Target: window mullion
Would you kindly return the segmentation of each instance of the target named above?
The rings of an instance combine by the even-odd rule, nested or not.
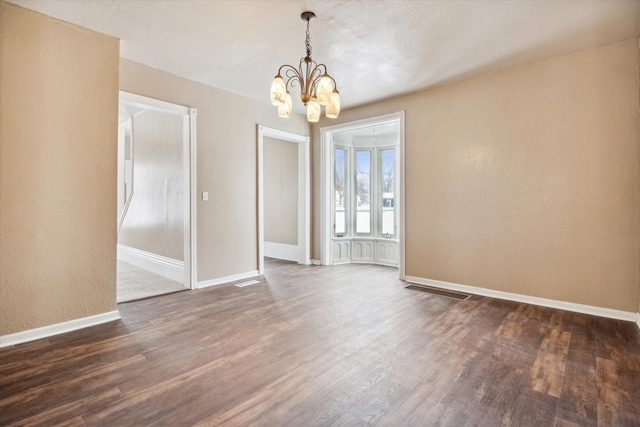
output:
[[[379,229],[380,225],[379,220],[381,217],[379,210],[379,192],[380,188],[379,181],[379,167],[378,154],[379,152],[377,148],[373,148],[371,158],[372,158],[371,173],[372,188],[371,203],[371,215],[372,217],[371,234],[374,238],[380,236]]]
[[[357,214],[357,204],[354,200],[357,198],[356,181],[355,152],[352,146],[349,149],[349,202],[349,234],[352,238],[356,236],[356,223],[355,219]]]

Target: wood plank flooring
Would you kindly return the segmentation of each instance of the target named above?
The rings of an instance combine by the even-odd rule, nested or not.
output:
[[[397,278],[397,270],[381,266],[345,265],[332,267],[302,266],[270,260],[263,283],[241,288],[229,284],[118,305],[123,320],[0,350],[0,426],[74,425],[101,426],[187,425],[328,426],[376,425],[389,426],[636,426],[640,425],[640,333],[635,324],[476,296],[463,301],[408,289]]]

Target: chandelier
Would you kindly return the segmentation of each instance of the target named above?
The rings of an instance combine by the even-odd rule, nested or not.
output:
[[[325,105],[325,115],[329,118],[337,118],[340,111],[340,98],[335,81],[328,73],[325,65],[316,63],[311,57],[310,33],[309,32],[310,23],[317,16],[312,12],[307,11],[301,14],[301,19],[307,22],[306,37],[306,56],[300,59],[298,69],[290,65],[282,65],[272,83],[270,96],[272,104],[278,107],[278,115],[285,118],[290,117],[292,109],[292,100],[289,89],[297,84],[300,88],[300,99],[307,108],[307,118],[309,122],[318,122],[321,114],[321,108]]]

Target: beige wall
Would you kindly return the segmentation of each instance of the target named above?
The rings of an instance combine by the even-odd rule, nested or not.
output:
[[[298,241],[298,144],[291,142],[268,137],[264,137],[263,173],[264,195],[264,241],[269,242],[297,245]]]
[[[640,139],[638,39],[632,39],[523,66],[343,112],[338,122],[346,122],[406,110],[406,275],[633,312],[638,309],[640,261],[639,224],[639,178]],[[319,171],[319,129],[314,127],[314,170]],[[319,173],[314,174],[315,214],[318,219]],[[315,258],[319,256],[319,240],[314,241]],[[318,125],[327,126],[337,122],[325,120]],[[314,222],[316,237],[321,224]]]
[[[198,282],[257,270],[257,124],[305,135],[309,135],[309,128],[305,117],[297,114],[286,120],[278,117],[275,107],[215,88],[177,77],[173,75],[122,59],[120,65],[120,89],[126,91],[190,107],[197,109],[197,182],[198,199],[197,206]],[[209,192],[209,201],[202,201],[201,194],[204,190]],[[268,92],[269,79],[264,86]]]
[[[134,161],[134,189],[132,199],[118,236],[118,243],[149,252],[178,260],[184,260],[184,196],[183,135],[183,117],[156,111],[145,111],[134,115],[133,122]]]
[[[0,4],[0,336],[110,311],[116,310],[116,174],[119,44],[118,40],[4,3]]]

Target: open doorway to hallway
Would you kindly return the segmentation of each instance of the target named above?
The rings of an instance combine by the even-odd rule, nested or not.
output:
[[[264,274],[265,257],[295,262],[306,265],[310,264],[310,137],[278,130],[259,125],[258,132],[258,268],[260,274]]]
[[[185,107],[127,93],[121,91],[119,111],[118,168],[118,272],[117,301],[124,302],[189,289],[192,285],[192,215],[192,189],[193,135],[195,111]]]

